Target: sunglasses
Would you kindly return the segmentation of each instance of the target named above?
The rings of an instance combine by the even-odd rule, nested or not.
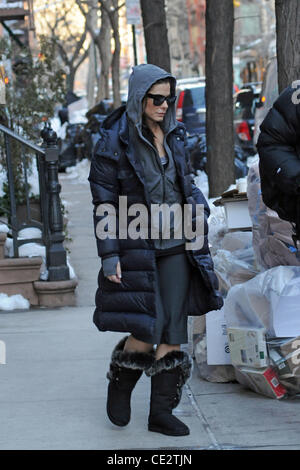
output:
[[[154,94],[148,93],[147,96],[153,99],[153,104],[156,106],[160,106],[166,101],[168,105],[174,104],[176,100],[177,96],[165,96],[157,94]]]

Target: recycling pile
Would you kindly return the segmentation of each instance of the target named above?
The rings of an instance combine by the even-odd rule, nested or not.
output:
[[[224,307],[219,311],[211,312],[207,315],[205,324],[194,324],[192,337],[193,351],[198,368],[200,377],[213,382],[223,382],[235,380],[254,391],[269,397],[278,399],[292,395],[300,394],[300,259],[291,239],[292,229],[291,224],[280,219],[277,214],[266,207],[262,202],[258,166],[256,162],[249,170],[247,181],[248,208],[252,223],[252,230],[242,229],[229,230],[226,219],[226,214],[223,207],[213,207],[209,223],[211,252],[222,295],[224,299]]]
[[[224,308],[231,360],[235,370],[237,380],[257,392],[278,399],[288,395],[300,394],[300,317],[299,313],[300,299],[300,266],[278,266],[265,271],[246,283],[237,285],[231,288],[226,298]]]

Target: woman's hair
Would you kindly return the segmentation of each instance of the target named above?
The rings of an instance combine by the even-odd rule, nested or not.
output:
[[[172,87],[172,82],[170,78],[165,78],[159,80],[152,84],[150,88],[145,95],[142,102],[142,135],[153,145],[155,145],[154,140],[154,135],[148,126],[145,117],[144,112],[146,105],[147,94],[152,87],[157,84],[168,83],[170,83],[171,89]],[[162,122],[158,124],[162,127]]]

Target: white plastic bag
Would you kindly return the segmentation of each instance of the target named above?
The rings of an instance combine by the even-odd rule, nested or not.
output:
[[[245,282],[254,277],[259,273],[259,269],[257,268],[252,247],[246,249],[242,249],[231,252],[227,250],[218,250],[215,256],[213,256],[214,269],[219,281],[219,289],[222,295],[225,297],[232,286]]]
[[[268,269],[277,266],[283,265],[300,266],[300,260],[296,255],[296,250],[293,243],[292,236],[292,224],[279,218],[277,213],[266,206],[262,200],[258,162],[249,169],[248,178],[248,188],[247,190],[249,211],[253,227],[253,246],[256,258],[258,263],[262,269]]]
[[[300,291],[300,267],[296,266],[278,266],[259,274],[252,279],[244,283],[233,286],[229,291],[224,303],[224,310],[227,327],[237,327],[241,326],[258,327],[265,327],[267,336],[276,337],[288,337],[300,335],[300,316],[299,311],[300,299],[299,295]]]
[[[202,334],[198,339],[194,346],[194,350],[195,356],[198,372],[200,377],[210,382],[214,382],[223,383],[228,382],[235,381],[235,374],[233,366],[229,365],[207,365],[207,347],[206,334]]]

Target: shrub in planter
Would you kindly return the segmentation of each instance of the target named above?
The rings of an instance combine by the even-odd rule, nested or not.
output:
[[[53,117],[56,106],[64,102],[65,92],[65,70],[58,65],[55,50],[55,45],[53,39],[41,35],[38,53],[34,57],[29,49],[20,47],[6,38],[0,38],[0,53],[8,78],[8,82],[6,86],[6,104],[0,106],[0,122],[4,125],[23,137],[35,143],[41,143],[40,133],[43,121]],[[18,207],[26,202],[26,186],[24,166],[25,159],[29,177],[33,171],[35,155],[30,153],[16,141],[10,141],[16,203]],[[4,182],[0,191],[0,215],[9,212],[10,200],[8,183]],[[6,171],[6,165],[4,139],[1,132],[0,141],[0,171]],[[40,199],[38,194],[32,193],[32,189],[29,184],[28,189],[31,202],[36,202]]]

